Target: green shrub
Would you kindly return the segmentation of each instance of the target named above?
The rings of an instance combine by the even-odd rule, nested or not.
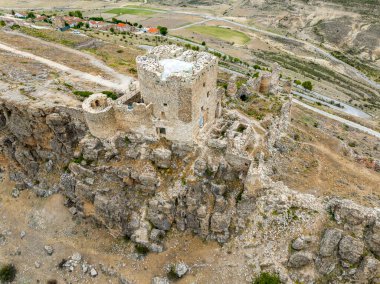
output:
[[[84,18],[83,17],[82,12],[78,10],[74,11],[71,11],[69,12],[69,16],[74,17]]]
[[[1,20],[0,23],[0,27],[2,27],[6,26],[6,25],[5,21]]]
[[[294,80],[294,82],[296,85],[300,85],[303,83],[299,80]]]
[[[16,24],[15,24],[11,26],[12,31],[13,30],[20,29],[20,25]]]
[[[80,157],[76,158],[73,159],[73,162],[78,164],[82,164],[81,163],[84,159],[82,155]]]
[[[271,274],[267,272],[263,272],[251,283],[256,284],[280,284],[281,282],[278,275],[276,274]]]
[[[15,279],[17,271],[16,267],[12,264],[6,264],[8,265],[3,265],[0,269],[0,282],[3,283],[11,282]]]
[[[352,141],[348,143],[348,146],[351,147],[356,147],[357,145],[355,141]]]
[[[168,28],[166,27],[160,26],[156,27],[158,28],[161,35],[166,36],[168,33]]]
[[[313,87],[311,82],[310,81],[306,81],[302,83],[302,85],[305,89],[310,90],[312,90]]]
[[[75,91],[72,93],[78,96],[87,98],[88,97],[93,94],[93,92],[87,91]]]
[[[111,91],[103,91],[102,93],[106,95],[108,96],[106,97],[113,99],[111,100],[116,100],[118,97],[119,96],[115,93]]]
[[[141,244],[136,244],[135,246],[136,252],[142,255],[146,255],[149,251],[149,249],[145,246]]]

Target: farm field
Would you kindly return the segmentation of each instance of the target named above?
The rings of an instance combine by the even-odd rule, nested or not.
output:
[[[121,8],[115,8],[108,11],[106,13],[114,14],[119,15],[123,15],[125,14],[143,16],[148,16],[156,14],[156,12],[146,9],[141,8],[127,7],[123,7]]]
[[[250,37],[244,33],[239,31],[234,30],[227,28],[215,26],[193,26],[186,29],[196,33],[205,35],[220,39],[224,41],[233,42],[239,44],[245,44],[249,42],[250,41]]]

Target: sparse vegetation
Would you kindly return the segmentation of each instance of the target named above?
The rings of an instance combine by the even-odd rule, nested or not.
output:
[[[251,283],[254,284],[280,284],[281,282],[279,276],[276,274],[272,274],[267,272],[263,272]]]
[[[0,267],[0,282],[3,283],[8,283],[14,281],[16,277],[17,271],[16,267],[12,264],[7,264]]]
[[[115,92],[109,91],[102,91],[103,94],[107,95],[107,97],[113,99],[111,100],[115,100],[119,97],[118,96]]]
[[[147,247],[141,244],[136,244],[135,247],[136,252],[139,254],[144,255],[148,254],[149,250]]]
[[[81,91],[75,90],[77,91],[73,91],[73,94],[81,97],[86,98],[93,94],[93,92],[89,91]]]

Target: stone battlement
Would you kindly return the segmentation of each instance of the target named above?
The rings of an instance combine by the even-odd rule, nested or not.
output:
[[[194,80],[199,76],[200,76],[211,67],[217,63],[217,58],[209,53],[203,52],[198,52],[190,50],[185,50],[184,48],[173,45],[168,46],[159,46],[154,48],[147,54],[142,56],[138,56],[136,60],[139,67],[145,71],[153,74],[158,78],[163,81],[170,79],[175,79],[172,77],[179,77],[181,82],[190,82]]]

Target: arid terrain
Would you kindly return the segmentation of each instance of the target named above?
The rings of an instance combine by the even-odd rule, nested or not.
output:
[[[177,0],[119,1],[0,1],[0,283],[229,283],[380,283],[380,20],[379,0],[279,1],[248,0],[194,1]],[[201,129],[191,143],[181,141],[191,132],[185,127],[174,140],[165,124],[178,114],[178,122],[189,121]],[[159,96],[167,94],[168,100],[155,105],[148,100],[147,89]],[[193,69],[202,71],[194,82],[188,78],[189,59]],[[188,111],[202,103],[200,119]],[[15,268],[13,277],[6,279],[10,265]],[[170,109],[174,101],[180,110]],[[190,92],[193,100],[185,101]],[[153,61],[156,51],[159,61]]]

